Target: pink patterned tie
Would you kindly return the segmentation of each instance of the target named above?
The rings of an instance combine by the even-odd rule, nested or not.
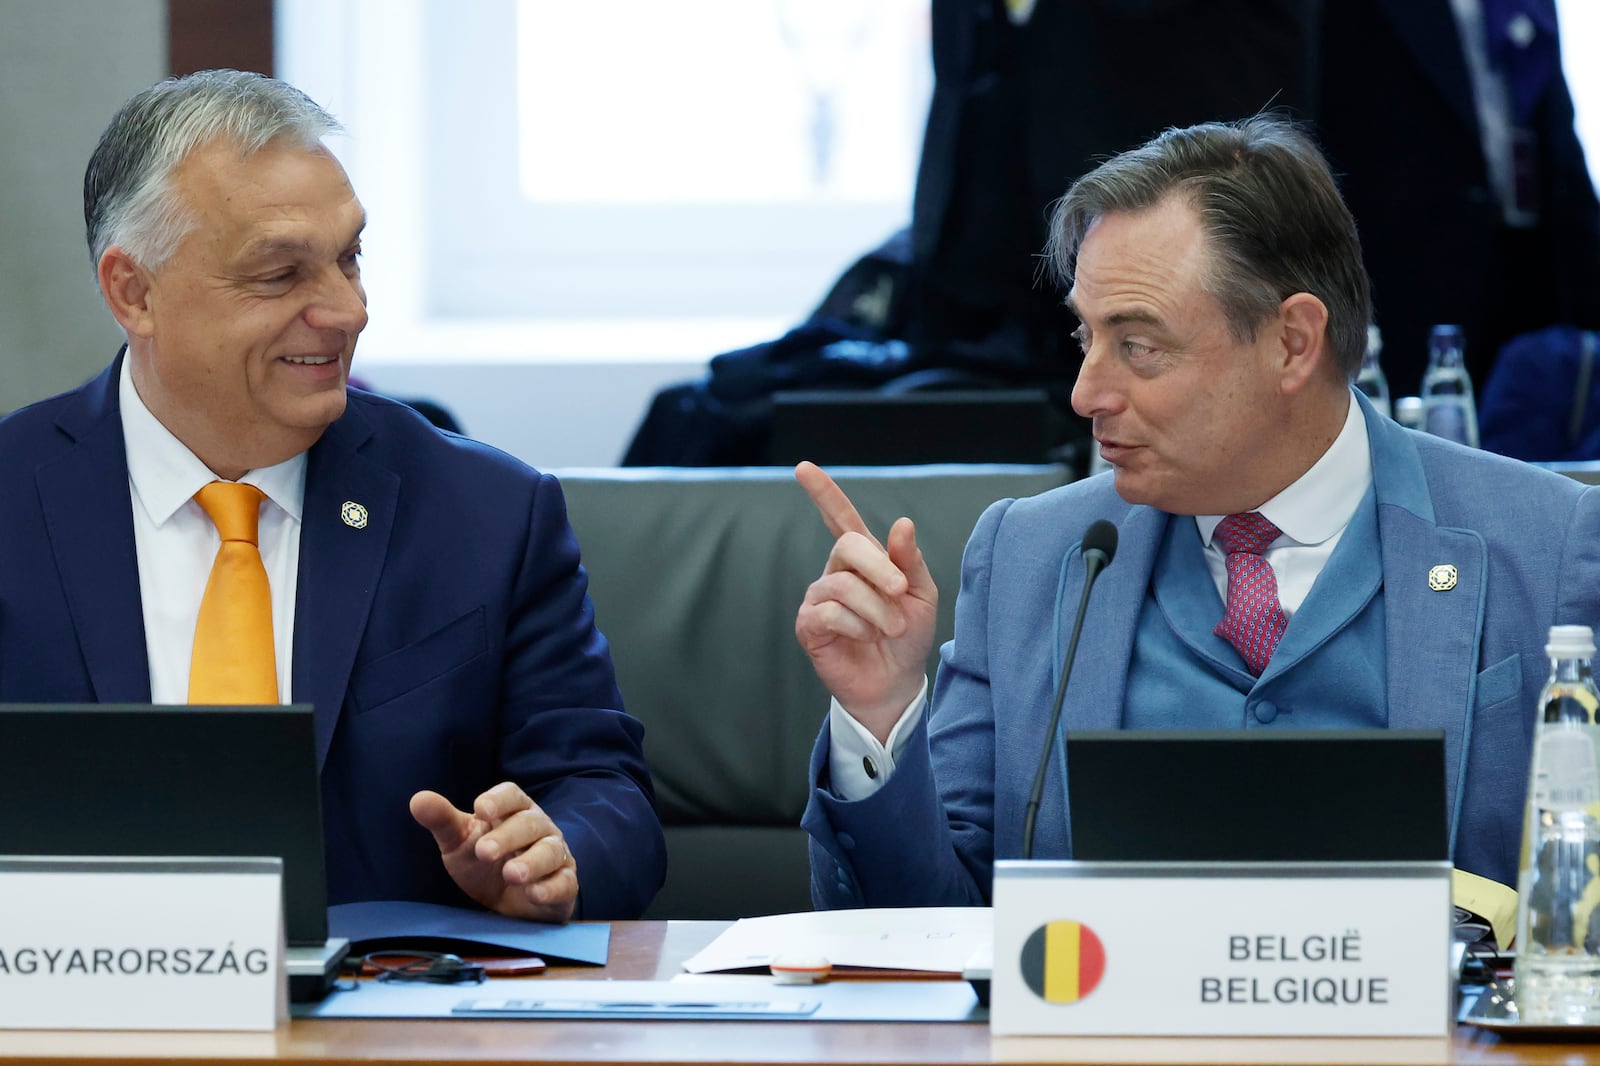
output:
[[[1228,579],[1226,612],[1213,633],[1228,640],[1238,651],[1252,674],[1259,676],[1269,661],[1289,621],[1279,602],[1276,578],[1262,553],[1282,532],[1258,512],[1226,516],[1216,527],[1212,537],[1224,551]]]

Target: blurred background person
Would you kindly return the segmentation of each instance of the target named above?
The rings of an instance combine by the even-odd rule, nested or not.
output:
[[[1416,395],[1426,363],[1428,331],[1437,322],[1462,325],[1467,366],[1480,398],[1500,347],[1519,334],[1559,324],[1600,328],[1600,210],[1574,125],[1574,108],[1562,70],[1554,0],[1336,0],[1324,8],[1316,128],[1360,230],[1392,396]]]

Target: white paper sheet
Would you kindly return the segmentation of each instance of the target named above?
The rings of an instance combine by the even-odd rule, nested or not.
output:
[[[959,973],[976,952],[993,944],[993,911],[988,908],[903,908],[808,912],[741,919],[683,965],[691,974],[765,966],[779,955],[820,955],[833,965]]]
[[[542,977],[492,978],[482,984],[437,985],[402,982],[361,981],[355,990],[334,992],[321,1002],[293,1005],[293,1016],[324,1018],[451,1018],[516,1017],[672,1020],[754,1020],[967,1022],[987,1018],[968,984],[956,981],[844,981],[804,987],[776,985],[771,978],[715,978],[690,983],[619,980],[552,980]],[[475,1012],[466,1008],[481,1000],[538,1000],[537,1007],[521,1015],[511,1010]],[[665,1003],[690,999],[708,1004],[704,1011],[629,1010],[627,1005],[653,1001]],[[719,1008],[722,1001],[758,1007],[744,1014]],[[784,1006],[802,1002],[806,1008],[785,1014]],[[758,1009],[764,1001],[772,1010]]]

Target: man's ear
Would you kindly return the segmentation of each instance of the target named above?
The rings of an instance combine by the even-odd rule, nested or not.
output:
[[[141,266],[122,248],[114,246],[103,252],[97,265],[99,286],[106,304],[113,316],[129,336],[148,338],[154,334],[154,319],[151,303],[151,288],[149,272]]]
[[[1301,291],[1288,297],[1281,304],[1277,323],[1282,344],[1282,389],[1288,393],[1297,392],[1326,371],[1327,367],[1334,358],[1327,332],[1329,314],[1325,304],[1318,297]]]

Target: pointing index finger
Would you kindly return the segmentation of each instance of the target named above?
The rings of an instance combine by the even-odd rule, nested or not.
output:
[[[795,477],[810,498],[831,534],[837,538],[848,532],[856,532],[881,545],[872,534],[848,497],[829,475],[813,463],[804,460],[795,467]]]

